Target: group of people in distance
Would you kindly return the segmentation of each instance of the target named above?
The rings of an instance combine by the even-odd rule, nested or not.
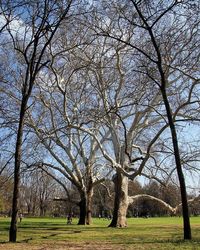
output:
[[[70,212],[67,217],[67,224],[72,224],[72,215]],[[23,214],[21,213],[20,212],[18,216],[19,222],[20,223],[21,223],[23,218]]]
[[[73,214],[71,213],[69,213],[67,217],[67,224],[69,225],[73,224],[72,223]],[[23,218],[23,214],[21,213],[20,212],[18,217],[19,219],[20,224],[21,223]],[[105,217],[102,218],[106,219],[112,219],[112,218],[111,214],[110,216]],[[99,213],[99,219],[101,219],[102,217]]]

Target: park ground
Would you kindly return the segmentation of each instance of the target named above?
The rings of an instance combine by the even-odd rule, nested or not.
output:
[[[88,226],[80,226],[76,225],[77,221],[76,219],[73,220],[72,225],[67,225],[65,218],[23,218],[22,222],[18,226],[18,236],[17,243],[8,243],[8,234],[10,218],[4,218],[0,217],[0,250],[83,250],[122,250],[126,249],[143,250],[161,249],[165,250],[193,250],[200,249],[200,217],[192,217],[191,220],[193,239],[192,241],[183,241],[182,224],[182,217],[144,218],[132,218],[128,219],[128,228],[108,228],[109,221],[105,219],[94,219],[92,225]]]

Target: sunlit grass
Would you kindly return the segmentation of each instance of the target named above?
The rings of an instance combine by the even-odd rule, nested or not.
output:
[[[150,218],[146,219],[140,218],[132,218],[128,219],[128,228],[108,228],[109,221],[102,219],[93,219],[93,224],[89,226],[77,226],[77,219],[74,219],[72,225],[66,225],[66,219],[62,218],[23,218],[22,223],[18,225],[18,246],[22,243],[27,243],[27,250],[36,245],[47,244],[50,246],[55,242],[59,247],[59,242],[63,244],[68,244],[69,242],[76,245],[78,243],[83,245],[86,244],[105,244],[117,249],[195,249],[200,249],[200,217],[192,217],[191,219],[193,239],[192,241],[183,241],[182,222],[182,218],[176,217],[167,217],[163,218]],[[19,249],[12,245],[12,248],[7,248],[8,244],[9,218],[0,218],[0,244],[1,242],[0,249]],[[115,246],[120,246],[125,248],[118,248]],[[67,247],[59,249],[68,249]]]

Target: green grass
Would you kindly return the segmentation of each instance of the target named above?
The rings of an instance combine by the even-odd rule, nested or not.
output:
[[[192,217],[191,220],[193,240],[191,241],[183,241],[182,222],[182,218],[176,217],[167,217],[163,218],[150,218],[146,219],[140,218],[134,218],[128,219],[128,227],[120,229],[118,228],[108,228],[107,226],[109,222],[108,220],[100,219],[94,219],[92,225],[88,226],[76,226],[77,220],[74,219],[72,225],[66,225],[66,219],[54,218],[24,218],[18,229],[18,243],[12,245],[8,243],[9,218],[0,218],[0,249],[29,249],[44,249],[40,247],[43,245],[48,249],[89,249],[89,245],[94,247],[90,249],[142,249],[180,249],[200,249],[200,217]],[[56,248],[51,246],[56,243]]]

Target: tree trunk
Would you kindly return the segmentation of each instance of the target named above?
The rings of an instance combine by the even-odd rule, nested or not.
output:
[[[86,196],[87,195],[83,194],[81,196],[81,201],[79,203],[80,213],[79,218],[78,225],[85,225],[86,223]]]
[[[28,216],[31,212],[31,204],[28,204],[27,206],[27,210]]]
[[[151,38],[152,43],[155,49],[155,51],[157,55],[157,64],[158,70],[160,74],[161,82],[160,89],[164,103],[167,115],[169,125],[171,133],[172,141],[173,146],[177,172],[179,181],[181,194],[182,204],[183,221],[184,227],[184,239],[192,239],[191,232],[188,204],[187,199],[187,195],[185,181],[181,163],[179,148],[176,129],[172,114],[170,105],[166,91],[167,82],[162,64],[162,55],[160,50],[160,46],[158,45],[152,30],[152,26],[151,28],[145,20],[146,27],[147,26],[148,27],[148,31]],[[136,4],[133,5],[135,5],[140,16],[144,19]]]
[[[92,221],[92,205],[93,191],[93,187],[92,187],[88,190],[87,195],[87,216],[86,214],[87,218],[86,219],[87,225],[91,225]]]
[[[189,214],[189,210],[188,205],[186,188],[184,175],[182,169],[180,156],[178,142],[176,130],[175,126],[171,112],[170,105],[167,96],[165,88],[162,88],[161,86],[161,90],[165,106],[167,114],[169,124],[171,133],[175,159],[177,172],[179,181],[181,194],[182,208],[183,219],[184,229],[184,239],[190,239],[192,238],[191,233],[190,221]]]
[[[122,175],[121,172],[120,174],[118,171],[113,180],[115,187],[115,197],[114,204],[113,217],[109,227],[126,227],[127,225],[126,216],[129,202],[128,201],[128,178]]]
[[[15,153],[15,157],[14,176],[14,187],[13,191],[12,210],[11,221],[9,233],[9,241],[12,242],[16,242],[17,234],[17,216],[18,212],[19,194],[20,174],[21,155],[22,153],[22,145],[23,131],[24,121],[26,106],[27,101],[26,98],[23,98],[22,101],[20,113],[19,125],[18,128],[16,144]]]
[[[32,215],[35,215],[36,213],[36,195],[33,199],[32,206]],[[37,196],[37,193],[36,194]]]
[[[40,214],[41,218],[43,216],[45,216],[45,210],[44,205],[40,205]]]

